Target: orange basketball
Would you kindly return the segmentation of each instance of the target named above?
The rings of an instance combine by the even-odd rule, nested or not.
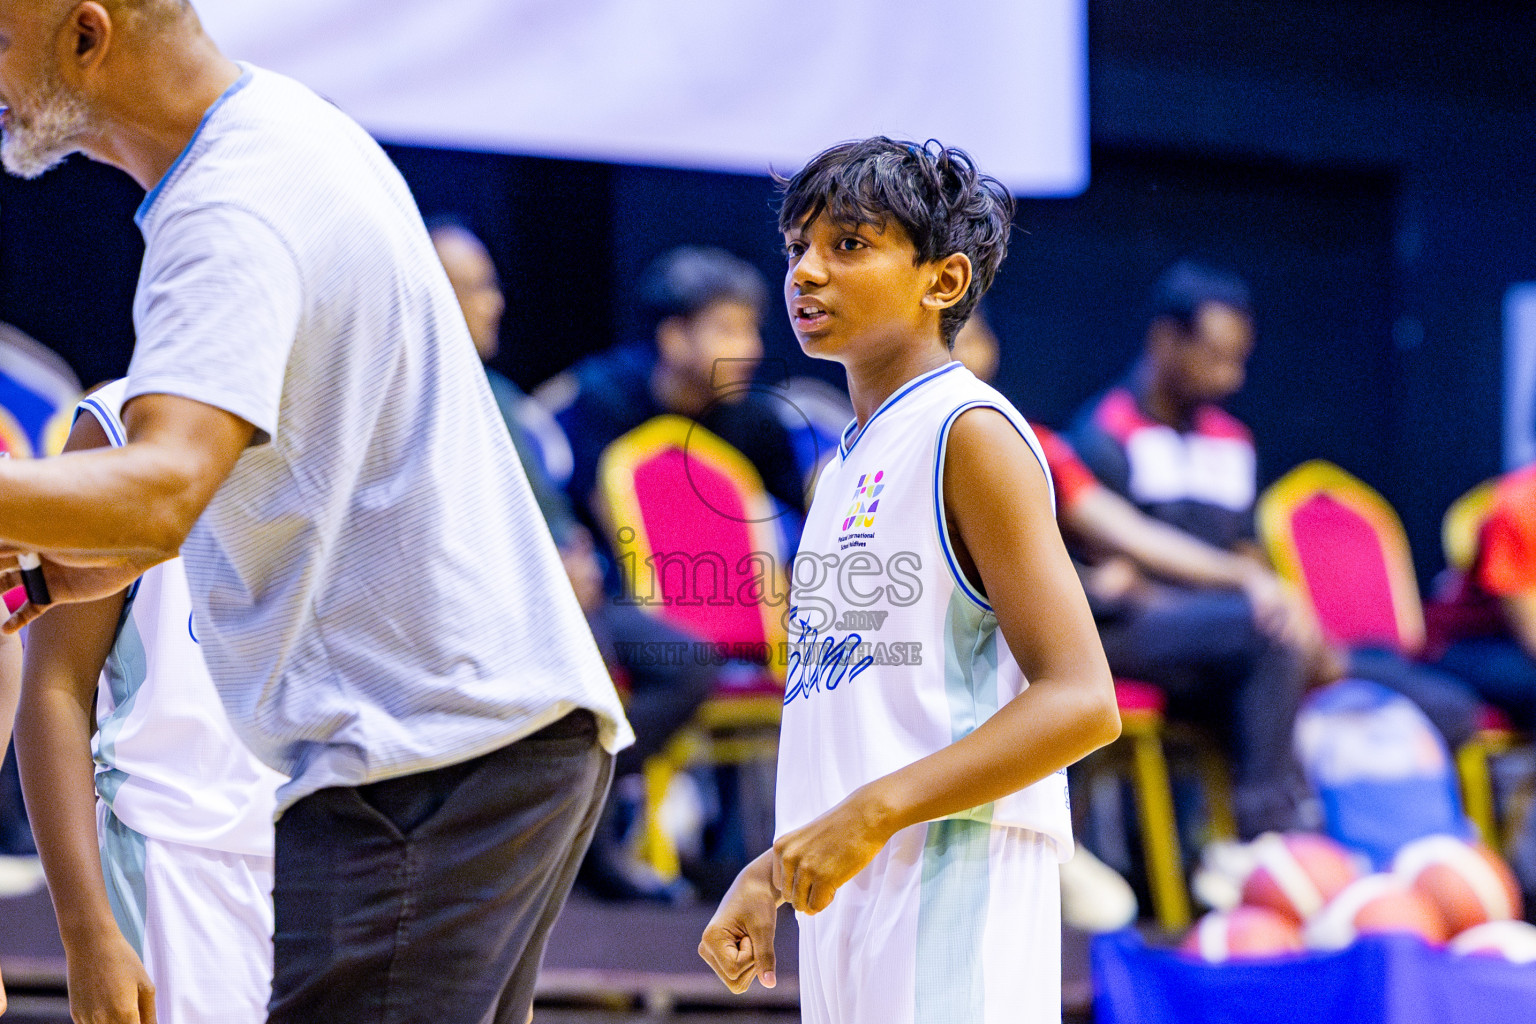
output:
[[[1243,904],[1271,909],[1299,924],[1303,924],[1360,875],[1352,854],[1341,845],[1325,836],[1308,833],[1266,833],[1249,845],[1256,865],[1243,884]]]
[[[1498,854],[1485,846],[1448,835],[1436,835],[1417,840],[1404,846],[1394,859],[1393,871],[1437,907],[1452,936],[1482,923],[1518,919],[1523,912],[1521,893],[1514,875]]]
[[[1442,945],[1447,937],[1446,926],[1433,904],[1392,873],[1372,874],[1353,883],[1339,894],[1308,923],[1305,936],[1308,945],[1315,949],[1340,949],[1350,945],[1359,935],[1396,933],[1417,935],[1431,945]]]
[[[1180,948],[1181,952],[1209,963],[1256,959],[1303,951],[1305,946],[1299,927],[1284,916],[1263,908],[1240,906],[1231,911],[1211,913],[1202,918],[1190,932]]]

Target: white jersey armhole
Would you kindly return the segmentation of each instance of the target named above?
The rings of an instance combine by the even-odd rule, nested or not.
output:
[[[77,422],[81,412],[88,412],[102,428],[112,447],[123,447],[126,443],[126,430],[117,412],[117,406],[121,403],[112,400],[114,390],[119,398],[126,386],[124,380],[118,380],[99,389],[81,400],[77,407],[74,418]]]
[[[1044,473],[1053,515],[1056,504],[1054,488],[1044,454],[1032,430],[1009,413],[1008,409],[996,402],[985,400],[973,400],[958,406],[946,417],[939,430],[936,444],[933,489],[934,522],[948,572],[962,593],[984,611],[992,612],[992,606],[964,574],[959,565],[949,536],[944,498],[944,470],[949,436],[954,424],[962,414],[976,408],[991,408],[999,412],[1019,434],[1031,451]]]

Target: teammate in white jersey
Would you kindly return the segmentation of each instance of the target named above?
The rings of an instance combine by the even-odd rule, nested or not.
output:
[[[991,282],[1006,251],[1012,203],[961,151],[876,138],[832,147],[786,183],[780,217],[788,261],[784,291],[794,330],[807,354],[843,363],[857,416],[819,479],[794,568],[789,624],[792,641],[779,758],[776,843],[738,876],[705,933],[699,950],[730,988],[743,992],[755,976],[773,986],[776,905],[787,901],[799,912],[801,1007],[806,1024],[1035,1024],[1060,1018],[1058,862],[1072,851],[1063,768],[1119,735],[1113,685],[1084,595],[1057,530],[1045,461],[1025,421],[1004,398],[951,359],[952,339]]]
[[[18,716],[18,755],[65,947],[72,1012],[77,1020],[157,1020],[163,1024],[256,1024],[265,1020],[272,970],[273,820],[280,775],[259,762],[234,733],[201,655],[182,563],[175,558],[150,569],[130,590],[94,603],[65,605],[32,625],[27,644],[23,710]],[[126,435],[120,412],[127,381],[117,381],[81,401],[69,447],[74,450],[124,444]]]

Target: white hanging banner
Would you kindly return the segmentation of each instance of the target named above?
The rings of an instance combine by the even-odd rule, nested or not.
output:
[[[540,0],[193,0],[208,31],[228,55],[288,74],[333,100],[381,139],[399,143],[755,173],[797,170],[812,154],[837,141],[881,133],[960,146],[1019,195],[1074,195],[1087,187],[1086,0]]]

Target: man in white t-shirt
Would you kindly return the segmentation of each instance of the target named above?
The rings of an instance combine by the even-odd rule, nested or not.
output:
[[[540,955],[602,803],[615,752],[632,739],[623,712],[507,437],[451,289],[406,185],[377,145],[348,117],[293,80],[226,60],[179,0],[119,0],[105,5],[54,0],[0,0],[1,158],[13,173],[38,174],[74,150],[123,169],[149,191],[136,217],[147,244],[134,310],[137,342],[123,404],[126,445],[0,468],[0,550],[39,551],[55,602],[109,595],[181,551],[204,656],[237,733],[265,763],[291,777],[277,795],[273,1021],[428,1019],[526,1022]],[[13,630],[44,611],[29,604],[6,625]]]

